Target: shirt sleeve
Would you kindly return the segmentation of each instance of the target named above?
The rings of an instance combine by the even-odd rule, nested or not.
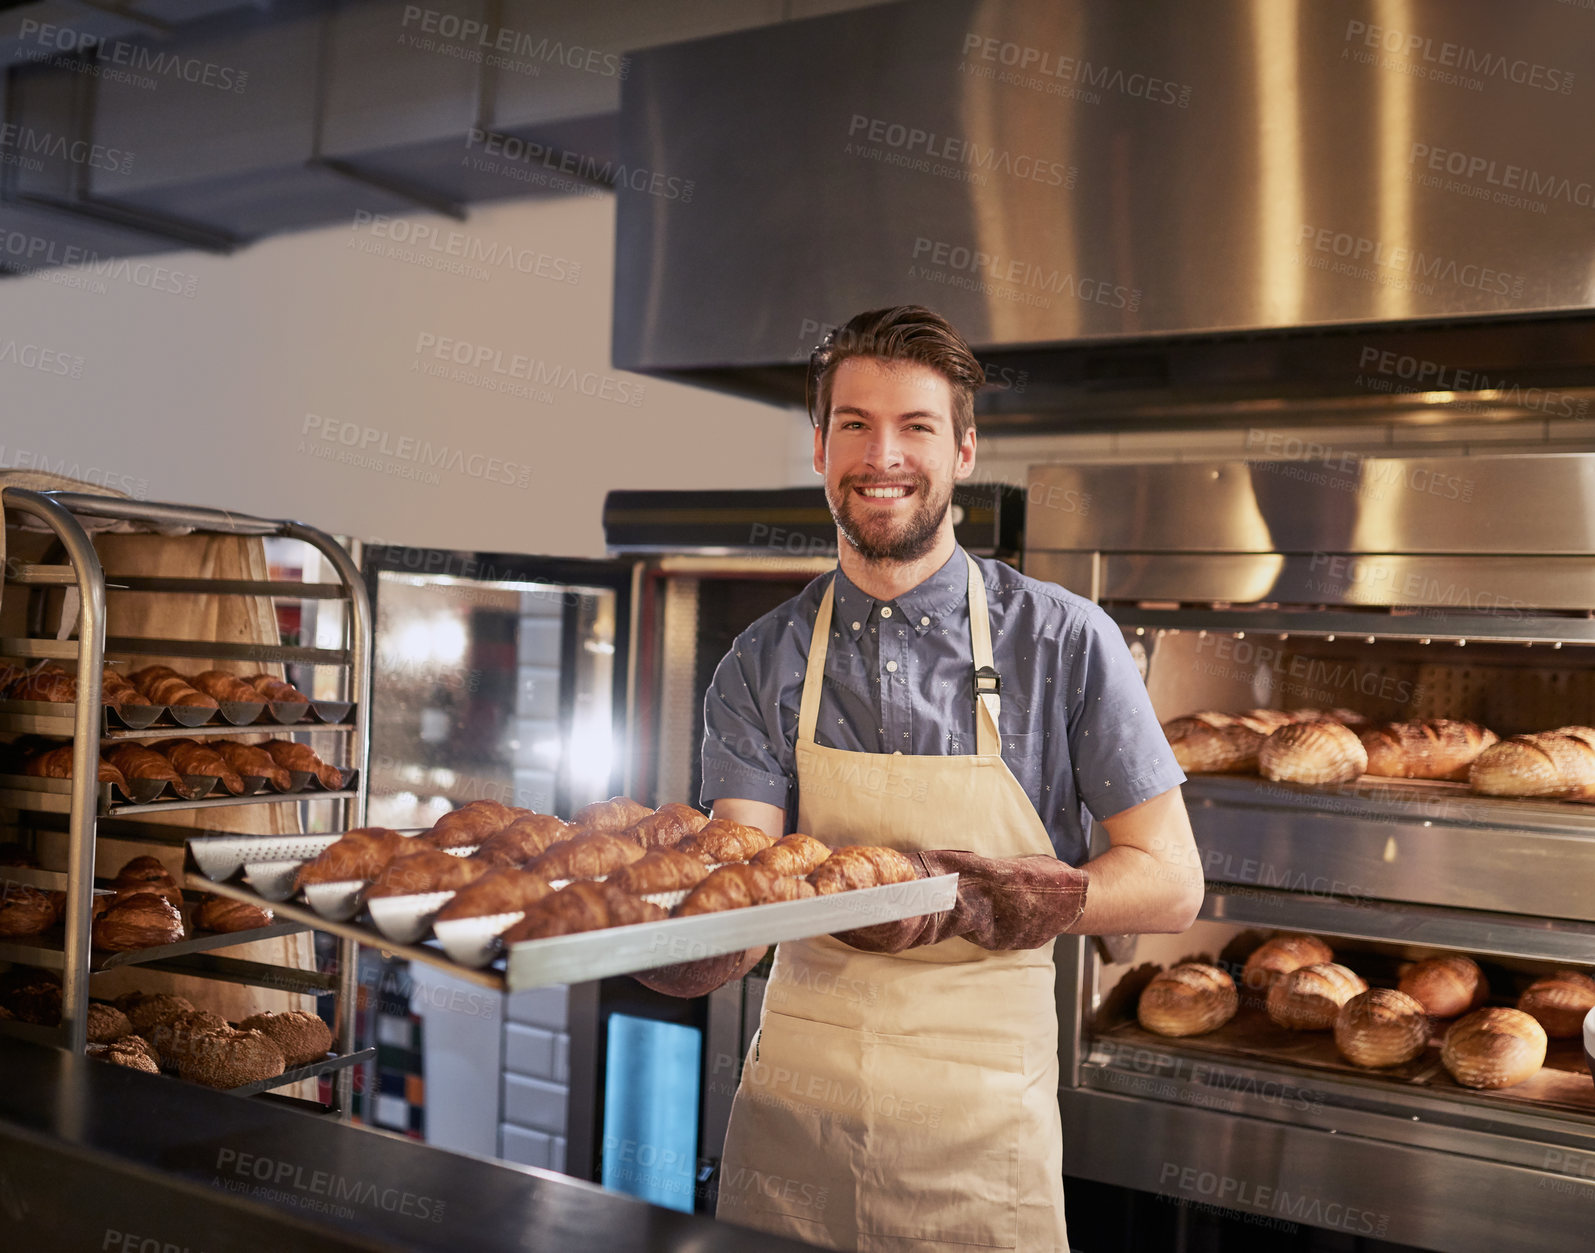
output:
[[[743,649],[741,638],[719,664],[705,695],[701,803],[707,810],[717,799],[730,798],[762,801],[788,810],[795,781],[795,766],[780,725],[775,693],[763,694],[764,685],[750,662],[755,652]]]
[[[1068,741],[1079,796],[1097,819],[1110,817],[1181,784],[1186,777],[1174,758],[1152,706],[1149,695],[1116,623],[1101,609],[1091,605],[1082,624],[1073,663],[1068,718]]]

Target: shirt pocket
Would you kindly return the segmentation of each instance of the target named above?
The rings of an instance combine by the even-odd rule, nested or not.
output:
[[[1043,768],[1044,752],[1049,740],[1049,731],[1039,730],[1005,731],[1001,737],[1000,756],[1021,785],[1032,805],[1040,815],[1043,811]]]

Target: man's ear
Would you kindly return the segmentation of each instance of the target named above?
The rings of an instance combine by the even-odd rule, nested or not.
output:
[[[812,465],[815,473],[823,476],[825,472],[825,446],[822,434],[822,429],[818,424],[814,427],[813,436],[813,460]]]
[[[965,433],[958,449],[954,476],[956,481],[969,478],[974,470],[976,459],[976,430],[972,425]]]

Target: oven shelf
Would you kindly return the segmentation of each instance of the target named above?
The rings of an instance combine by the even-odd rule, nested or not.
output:
[[[1176,631],[1284,633],[1294,636],[1341,636],[1350,638],[1454,644],[1460,640],[1484,643],[1548,644],[1595,644],[1595,619],[1583,614],[1575,616],[1470,613],[1396,612],[1382,610],[1155,608],[1109,603],[1103,607],[1120,627]]]

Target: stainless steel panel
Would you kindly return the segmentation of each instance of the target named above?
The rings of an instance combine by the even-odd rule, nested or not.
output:
[[[1588,307],[1592,236],[1587,223],[1595,136],[1585,124],[1590,70],[1588,14],[1573,4],[1340,3],[1148,0],[1133,6],[1086,0],[920,0],[639,53],[622,93],[621,152],[625,165],[696,181],[691,201],[660,194],[619,200],[615,363],[637,369],[787,362],[810,347],[824,326],[860,309],[913,301],[936,305],[978,345],[1029,345],[1063,340]]]
[[[1419,614],[1389,615],[1358,612],[1266,610],[1160,610],[1135,607],[1110,607],[1108,613],[1123,626],[1147,630],[1278,633],[1354,637],[1372,640],[1428,641],[1486,641],[1500,643],[1547,643],[1558,648],[1562,642],[1586,644],[1595,642],[1595,620],[1584,618],[1447,612],[1442,615]]]
[[[1059,585],[1085,598],[1096,600],[1099,560],[1096,553],[1038,551],[1034,549],[1027,549],[1023,563],[1023,572],[1034,578]]]
[[[1030,475],[1030,493],[1072,492],[1114,504],[1086,511],[1032,510],[1027,521],[1026,548],[1151,553],[1240,553],[1359,554],[1367,553],[1584,554],[1595,552],[1595,454],[1572,453],[1463,457],[1358,458],[1321,449],[1316,460],[1215,461],[1159,465],[1035,466]]]
[[[1261,1222],[1299,1223],[1452,1253],[1498,1253],[1503,1249],[1577,1250],[1587,1247],[1595,1185],[1587,1153],[1557,1148],[1542,1149],[1537,1169],[1503,1163],[1501,1150],[1512,1142],[1504,1137],[1456,1131],[1446,1152],[1401,1144],[1406,1119],[1386,1119],[1383,1134],[1344,1134],[1333,1128],[1309,1127],[1079,1089],[1063,1095],[1065,1174],[1148,1191],[1173,1204],[1216,1205],[1255,1215]]]

